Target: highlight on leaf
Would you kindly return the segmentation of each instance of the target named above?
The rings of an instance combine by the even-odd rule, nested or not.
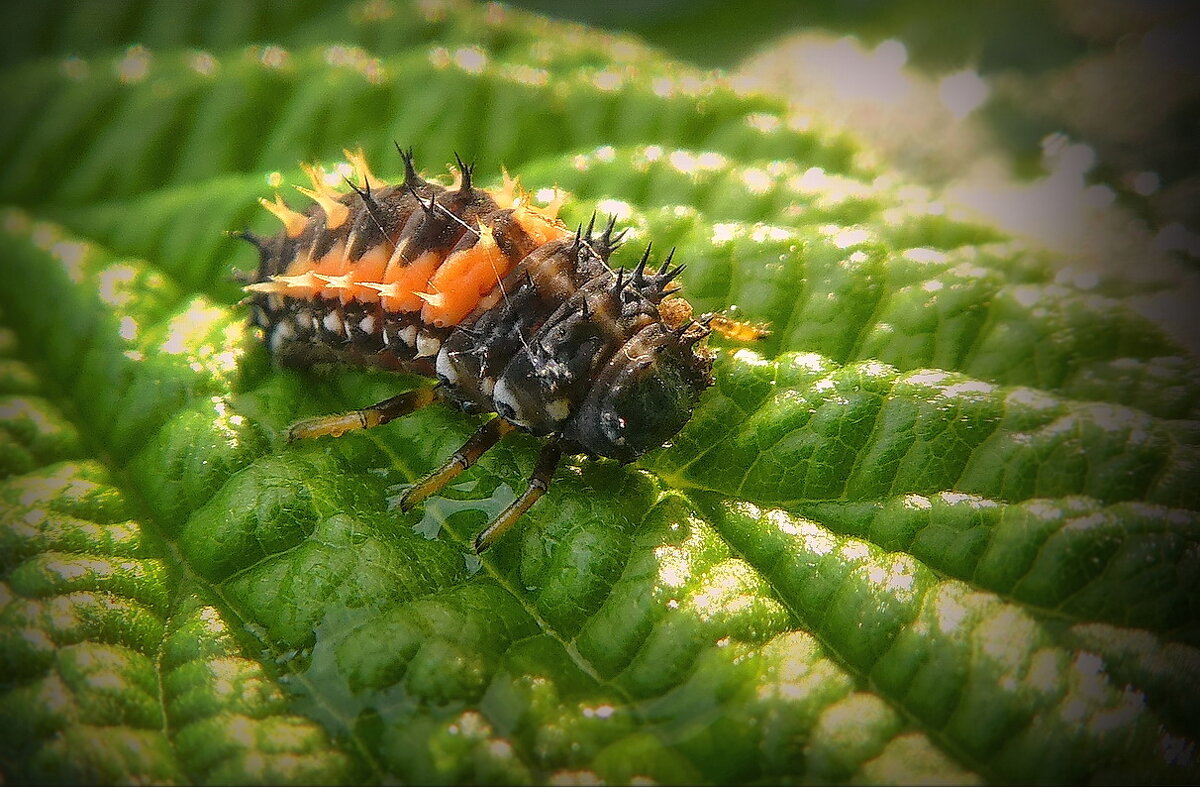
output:
[[[1200,373],[1193,353],[1146,303],[1194,285],[1126,236],[1127,264],[1087,269],[999,229],[999,218],[962,219],[949,196],[913,182],[887,155],[867,154],[852,134],[768,91],[678,62],[630,37],[565,24],[495,4],[374,2],[350,6],[246,8],[220,0],[204,15],[183,15],[175,4],[135,3],[112,8],[27,4],[0,12],[15,37],[4,51],[0,186],[5,285],[0,294],[0,766],[14,783],[1046,783],[1198,781],[1197,576]],[[444,286],[427,237],[409,249],[389,234],[399,200],[463,243],[454,281],[491,286],[521,227],[556,262],[601,259],[609,272],[557,315],[569,352],[540,364],[544,386],[570,400],[573,370],[596,352],[594,326],[628,308],[678,353],[712,341],[712,380],[678,434],[658,435],[631,463],[580,456],[515,429],[510,418],[427,405],[456,307],[486,303],[494,293]],[[506,319],[463,326],[455,360],[525,352],[544,309],[513,298],[556,283],[556,272],[526,267],[482,312]],[[300,345],[303,330],[347,355],[369,334],[430,364],[426,378],[309,357],[311,368],[280,368],[271,351]],[[486,189],[497,207],[482,223],[451,202]],[[253,338],[282,302],[300,302],[282,334]],[[558,395],[531,409],[515,390],[508,415],[556,417]],[[396,139],[458,171],[431,179]],[[290,242],[303,264],[258,275]],[[383,324],[381,312],[427,315],[420,326]],[[629,346],[630,376],[661,355]],[[662,394],[631,417],[687,405]],[[485,387],[486,375],[460,373],[455,385]]]

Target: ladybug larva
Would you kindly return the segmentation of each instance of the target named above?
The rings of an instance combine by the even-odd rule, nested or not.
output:
[[[606,261],[620,242],[611,220],[603,231],[569,230],[557,218],[559,200],[542,210],[533,207],[512,178],[493,190],[475,188],[471,168],[458,159],[456,182],[448,187],[423,179],[414,168],[412,152],[400,150],[406,174],[402,183],[388,184],[372,176],[361,152],[345,152],[358,184],[347,179],[348,192],[334,191],[320,167],[305,167],[313,189],[296,187],[315,203],[298,213],[279,197],[261,204],[283,223],[283,231],[269,238],[237,232],[259,248],[261,262],[246,289],[253,324],[261,328],[269,350],[283,364],[302,367],[329,361],[409,371],[438,379],[436,385],[406,392],[360,410],[301,421],[289,428],[288,440],[328,436],[378,426],[440,400],[471,413],[496,413],[441,467],[413,485],[399,503],[405,511],[441,489],[513,429],[547,438],[526,489],[474,541],[477,552],[488,548],[544,494],[564,453],[583,453],[627,463],[667,441],[682,428],[711,379],[713,352],[702,342],[714,328],[738,339],[756,338],[763,329],[710,313],[693,320],[692,306],[676,294],[681,265],[672,267],[670,254],[656,271],[648,267],[650,247],[634,270],[611,269]]]

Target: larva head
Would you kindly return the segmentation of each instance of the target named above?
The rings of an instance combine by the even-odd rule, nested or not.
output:
[[[647,326],[616,352],[564,428],[563,435],[594,455],[629,462],[651,450],[660,447],[680,430],[689,419],[700,396],[711,383],[712,356],[706,348],[694,348],[695,344],[710,332],[706,326],[694,322],[678,331],[671,331],[660,323]]]

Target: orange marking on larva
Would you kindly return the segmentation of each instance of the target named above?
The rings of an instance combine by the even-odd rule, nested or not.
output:
[[[289,238],[295,238],[302,234],[307,225],[308,218],[304,215],[293,210],[283,201],[280,195],[276,193],[274,203],[263,198],[259,199],[260,204],[283,223],[286,234]]]
[[[318,295],[327,298],[340,298],[344,303],[349,302],[346,291],[351,285],[352,272],[350,263],[345,254],[345,242],[340,242],[335,245],[312,266],[313,277],[325,283]]]
[[[539,211],[525,205],[521,205],[512,214],[514,220],[538,246],[565,237],[571,233],[559,222],[548,218]]]
[[[437,301],[426,298],[426,305],[422,308],[421,317],[425,323],[441,327],[457,324],[478,305],[481,298],[493,290],[504,275],[513,267],[510,261],[497,246],[490,228],[482,224],[479,228],[480,236],[475,245],[470,248],[454,253],[437,269],[430,281],[430,286],[440,297]]]
[[[413,262],[393,270],[390,264],[385,276],[385,280],[380,287],[372,287],[379,290],[383,307],[389,311],[417,311],[424,303],[415,293],[425,290],[431,277],[445,258],[442,254],[430,250],[418,256]],[[387,276],[396,276],[392,281],[387,281]],[[364,281],[363,286],[372,286]]]
[[[411,238],[401,237],[394,247],[388,259],[381,281],[388,283],[396,281],[402,270],[410,264],[408,253]]]
[[[313,269],[313,261],[307,252],[303,252],[296,255],[285,270],[283,275],[292,276],[297,276],[307,272]]]
[[[337,276],[347,273],[351,270],[351,265],[345,254],[345,242],[338,242],[313,265],[314,272],[324,275]]]
[[[389,252],[384,246],[380,245],[365,252],[354,265],[349,275],[353,276],[353,286],[344,292],[342,296],[344,305],[352,300],[356,300],[365,303],[377,303],[380,298],[380,292],[363,284],[367,282],[381,282],[388,262]]]

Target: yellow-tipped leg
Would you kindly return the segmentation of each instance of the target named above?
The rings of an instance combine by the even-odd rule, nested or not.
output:
[[[476,553],[482,553],[502,537],[533,505],[546,492],[562,455],[562,446],[555,441],[544,446],[539,456],[536,466],[525,491],[494,519],[488,525],[477,537],[474,544]]]
[[[406,512],[431,495],[436,493],[461,473],[470,467],[505,435],[512,431],[516,427],[499,416],[482,425],[444,465],[418,481],[401,499],[400,508]]]
[[[711,328],[726,338],[738,342],[749,342],[759,340],[770,334],[771,330],[766,324],[735,320],[721,314],[714,314],[709,323]]]
[[[304,420],[294,424],[288,429],[288,442],[325,436],[338,437],[349,431],[372,428],[412,413],[430,404],[435,400],[432,388],[421,388],[388,399],[366,408],[342,414],[325,416]]]

